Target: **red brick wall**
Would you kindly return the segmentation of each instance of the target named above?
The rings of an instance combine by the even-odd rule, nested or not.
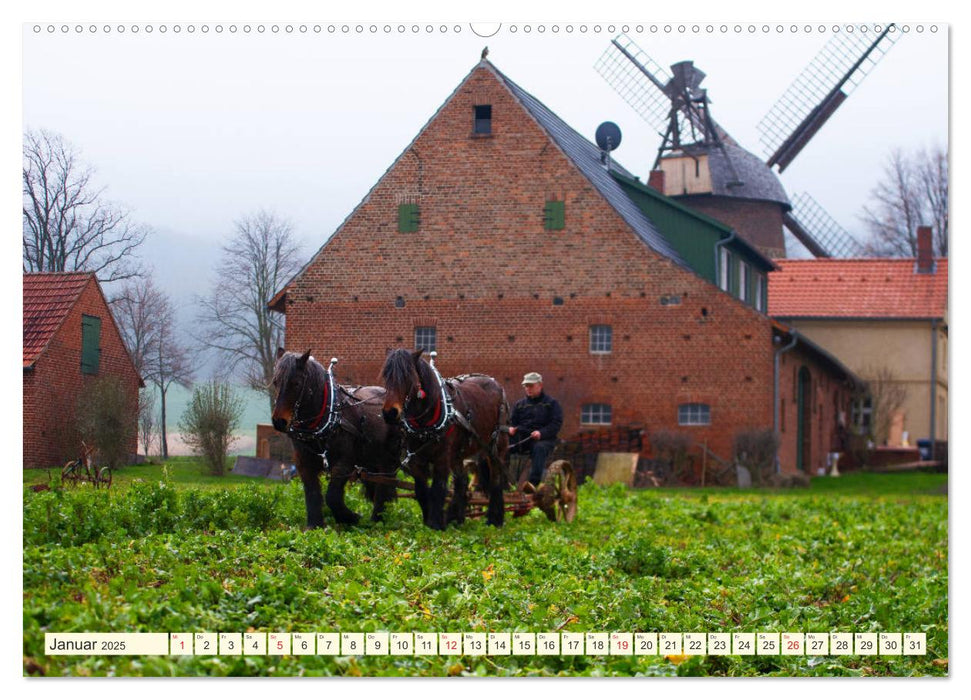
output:
[[[287,347],[293,350],[312,348],[318,360],[340,357],[337,373],[341,383],[375,384],[388,349],[413,346],[415,325],[437,327],[439,366],[445,375],[482,371],[502,381],[512,402],[521,397],[520,380],[526,371],[542,372],[547,392],[564,403],[564,437],[578,432],[582,403],[611,403],[614,424],[642,423],[648,435],[661,428],[685,431],[727,459],[737,430],[772,426],[772,349],[770,320],[654,252],[641,242],[487,68],[475,71],[372,190],[290,289],[287,298]],[[703,427],[677,427],[677,405],[686,401],[711,404],[712,425]],[[404,199],[419,201],[421,225],[418,233],[397,233],[397,204]],[[613,325],[613,351],[609,356],[589,353],[589,325]],[[543,204],[552,196],[566,201],[566,229],[544,231]],[[473,104],[492,104],[493,136],[471,138]],[[661,296],[680,295],[681,304],[661,306]],[[406,300],[403,308],[394,307],[398,296]]]
[[[741,200],[726,197],[706,195],[707,196],[685,196],[677,198],[680,203],[734,228],[739,234],[769,257],[774,258],[785,258],[785,245],[782,216],[783,212],[782,208],[778,203]]]
[[[93,277],[47,348],[35,364],[32,371],[24,372],[23,401],[23,459],[25,467],[41,467],[58,466],[77,456],[80,446],[75,415],[78,398],[83,394],[84,388],[99,377],[111,374],[120,376],[131,389],[133,400],[133,411],[137,413],[138,377],[98,286]],[[83,314],[99,317],[101,321],[100,356],[99,374],[91,375],[81,374],[81,318]],[[134,437],[129,448],[133,455],[138,448]]]
[[[811,406],[806,422],[811,438],[810,454],[805,471],[812,476],[817,475],[817,469],[827,467],[827,454],[835,449],[834,439],[837,433],[837,424],[840,412],[844,413],[845,421],[849,420],[849,408],[852,396],[846,384],[834,378],[827,368],[811,356],[797,348],[792,351],[783,353],[780,359],[780,433],[781,443],[779,456],[782,472],[797,472],[798,428],[798,373],[801,367],[809,369]]]

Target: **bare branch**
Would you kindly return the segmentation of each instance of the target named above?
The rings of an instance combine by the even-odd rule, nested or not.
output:
[[[102,282],[124,280],[143,274],[134,255],[148,234],[148,229],[132,222],[128,211],[103,199],[104,191],[92,185],[93,170],[79,161],[77,150],[56,133],[27,131],[24,135],[22,180],[23,190],[23,271],[28,272],[81,270],[95,273]]]
[[[923,150],[907,156],[899,150],[893,151],[888,158],[881,179],[871,193],[872,204],[863,208],[862,220],[870,232],[871,238],[867,246],[868,255],[896,257],[917,257],[916,231],[919,226],[931,226],[934,230],[934,254],[946,258],[948,249],[948,192],[949,186],[947,153],[937,146],[929,152]]]
[[[197,321],[206,334],[197,338],[201,345],[218,353],[222,358],[228,371],[244,380],[249,387],[265,393],[272,402],[271,380],[276,348],[283,345],[284,329],[282,318],[267,309],[267,303],[272,296],[299,268],[299,248],[295,242],[291,224],[272,213],[262,210],[235,222],[235,235],[223,247],[223,256],[217,268],[217,276],[209,296],[196,300],[199,311]]]

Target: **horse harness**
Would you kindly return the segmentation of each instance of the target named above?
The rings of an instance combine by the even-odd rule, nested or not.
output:
[[[321,410],[311,421],[292,421],[287,433],[294,440],[302,444],[324,459],[325,470],[329,470],[329,465],[326,458],[327,442],[336,427],[342,429],[355,437],[367,439],[367,433],[363,429],[363,424],[366,419],[365,414],[361,415],[361,426],[356,426],[341,413],[346,403],[339,397],[339,393],[356,401],[356,406],[367,402],[356,397],[353,392],[337,383],[332,369],[337,359],[333,357],[327,371]],[[299,414],[300,404],[306,394],[306,377],[294,406],[293,413],[295,417]]]
[[[456,423],[468,433],[484,449],[488,450],[493,457],[497,457],[495,446],[499,428],[495,430],[488,445],[481,439],[472,425],[472,411],[468,410],[466,415],[457,410],[448,389],[452,389],[457,397],[461,399],[460,384],[472,377],[487,376],[479,374],[467,374],[445,380],[435,365],[434,356],[429,364],[433,372],[439,388],[440,399],[436,405],[431,420],[423,426],[417,418],[402,418],[402,424],[408,436],[421,441],[421,445],[414,451],[406,447],[406,453],[401,466],[409,473],[411,460],[425,449],[434,445],[453,431]],[[417,397],[422,398],[426,395],[419,382]],[[505,405],[505,395],[502,401]]]

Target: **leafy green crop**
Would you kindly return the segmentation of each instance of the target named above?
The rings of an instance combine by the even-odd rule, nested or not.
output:
[[[928,475],[920,475],[922,489],[886,489],[886,493],[771,493],[640,491],[583,485],[575,523],[551,523],[537,510],[497,530],[475,520],[441,534],[421,527],[417,505],[405,499],[391,505],[384,523],[336,527],[327,513],[325,530],[303,531],[303,495],[299,483],[230,485],[224,488],[175,488],[168,482],[136,483],[126,490],[24,490],[24,674],[178,676],[213,675],[716,675],[720,676],[947,675],[948,501],[940,495],[920,494]],[[542,657],[45,657],[43,632],[242,632],[251,630],[288,632],[447,631],[661,631],[926,632],[929,653],[922,657],[605,657]],[[368,506],[353,488],[348,501],[359,512],[368,513]]]

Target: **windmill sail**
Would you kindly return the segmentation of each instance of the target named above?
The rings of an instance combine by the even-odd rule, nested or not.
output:
[[[899,37],[895,25],[891,24],[875,33],[865,25],[852,25],[834,35],[791,85],[757,126],[768,165],[778,165],[780,174],[785,169],[892,46]]]
[[[699,86],[706,75],[687,60],[674,65],[667,72],[623,33],[614,39],[594,66],[598,73],[663,137],[653,168],[665,171],[664,194],[685,199],[693,206],[736,228],[743,237],[772,257],[785,256],[784,234],[760,208],[766,203],[779,208],[783,225],[813,254],[819,257],[853,257],[863,255],[863,247],[807,194],[790,202],[773,167],[782,172],[896,41],[896,28],[892,23],[884,29],[858,25],[846,27],[835,34],[757,126],[768,161],[743,150],[710,116],[706,91]]]
[[[805,193],[798,193],[791,198],[792,210],[784,215],[784,224],[803,245],[815,256],[843,258],[862,257],[865,252],[863,246],[847,231],[834,220],[811,196]]]
[[[697,139],[738,145],[704,110],[696,106],[704,97],[704,91],[699,86],[706,75],[687,61],[672,65],[675,75],[663,68],[641,49],[624,33],[614,39],[593,67],[637,113],[662,136],[672,131],[676,134],[689,133],[700,135]],[[671,128],[672,117],[677,120],[675,127]]]

